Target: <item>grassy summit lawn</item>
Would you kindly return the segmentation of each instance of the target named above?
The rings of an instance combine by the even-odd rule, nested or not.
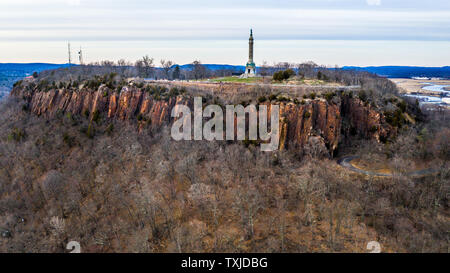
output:
[[[224,77],[220,78],[210,79],[210,82],[226,82],[243,83],[256,83],[261,82],[263,81],[262,77],[245,78],[233,77]]]
[[[293,77],[288,80],[280,81],[282,82],[274,81],[270,78],[272,77],[266,77],[265,79],[262,77],[241,78],[237,77],[229,76],[231,77],[223,77],[219,78],[209,79],[209,82],[219,83],[220,82],[243,83],[266,83],[279,84],[302,85],[323,85],[327,83],[323,81],[315,79],[300,79],[296,77]]]

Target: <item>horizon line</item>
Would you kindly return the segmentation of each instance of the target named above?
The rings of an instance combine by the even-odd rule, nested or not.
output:
[[[381,67],[416,67],[421,68],[419,67],[432,68],[445,68],[450,67],[450,65],[437,66],[415,65],[371,65],[367,66],[349,65],[345,65],[341,66],[337,66],[341,68],[346,67],[358,67],[362,68]],[[41,64],[46,65],[58,65],[62,66],[66,65],[77,66],[81,66],[80,64],[68,63],[59,63],[37,62],[10,62],[4,63],[0,62],[0,65],[14,64],[23,65]],[[200,63],[203,65],[212,65],[235,66],[240,66],[245,67],[245,65],[236,64],[220,63]],[[181,66],[192,65],[192,63],[179,64],[175,63],[172,67],[177,66]],[[162,67],[157,66],[154,66],[154,68],[160,68]],[[278,63],[285,63],[287,62],[281,61]],[[84,66],[88,66],[91,64],[84,64]],[[331,67],[323,65],[326,67],[329,68]],[[315,63],[320,66],[321,64]],[[104,60],[107,61],[111,61],[109,60]],[[307,62],[303,62],[301,63],[305,63]],[[130,65],[133,66],[135,65]],[[271,66],[270,64],[269,67]]]

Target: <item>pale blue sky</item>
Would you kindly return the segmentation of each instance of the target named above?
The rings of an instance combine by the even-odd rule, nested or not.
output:
[[[247,60],[248,33],[250,26],[255,30],[255,60],[259,65],[264,59],[270,63],[277,61],[301,62],[310,60],[327,65],[411,65],[434,66],[450,65],[450,1],[446,0],[279,0],[260,0],[256,1],[240,0],[217,1],[209,0],[188,1],[176,0],[169,1],[59,0],[0,0],[0,62],[47,62],[62,63],[67,62],[67,41],[72,42],[74,60],[76,49],[82,45],[86,61],[97,61],[103,59],[117,60],[121,58],[133,61],[146,54],[158,60],[164,58],[183,64],[198,59],[205,63],[244,64]]]

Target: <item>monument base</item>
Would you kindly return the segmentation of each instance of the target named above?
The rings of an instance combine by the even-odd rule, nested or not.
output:
[[[245,73],[241,75],[240,78],[248,78],[257,77],[260,75],[254,74],[249,74]]]

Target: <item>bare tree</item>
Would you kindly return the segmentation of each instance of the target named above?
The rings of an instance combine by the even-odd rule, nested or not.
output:
[[[268,76],[270,73],[270,69],[268,64],[267,61],[263,61],[263,63],[259,69],[259,74],[261,74],[263,76]]]
[[[126,70],[128,70],[134,65],[130,62],[125,60],[125,59],[121,59],[117,61],[117,65],[119,69],[120,74],[125,76],[129,76],[130,72]]]
[[[192,69],[193,74],[193,78],[197,80],[203,78],[205,78],[207,75],[207,71],[204,65],[203,66],[199,60],[195,60],[192,64],[193,68]]]
[[[170,71],[172,67],[175,64],[172,61],[168,60],[167,61],[163,59],[160,62],[164,73],[164,77],[167,79],[171,79],[170,75]]]
[[[306,78],[312,78],[316,76],[316,70],[318,67],[318,65],[313,62],[309,61],[311,62],[307,62],[299,64],[298,63],[297,70],[298,68],[298,73],[301,77]]]
[[[148,77],[152,77],[154,74],[154,59],[149,57],[150,56],[146,55],[140,60],[136,61],[135,66],[138,72],[138,74],[139,76],[147,78]]]
[[[115,65],[114,61],[104,60],[100,62],[100,66],[111,67],[115,66]]]

